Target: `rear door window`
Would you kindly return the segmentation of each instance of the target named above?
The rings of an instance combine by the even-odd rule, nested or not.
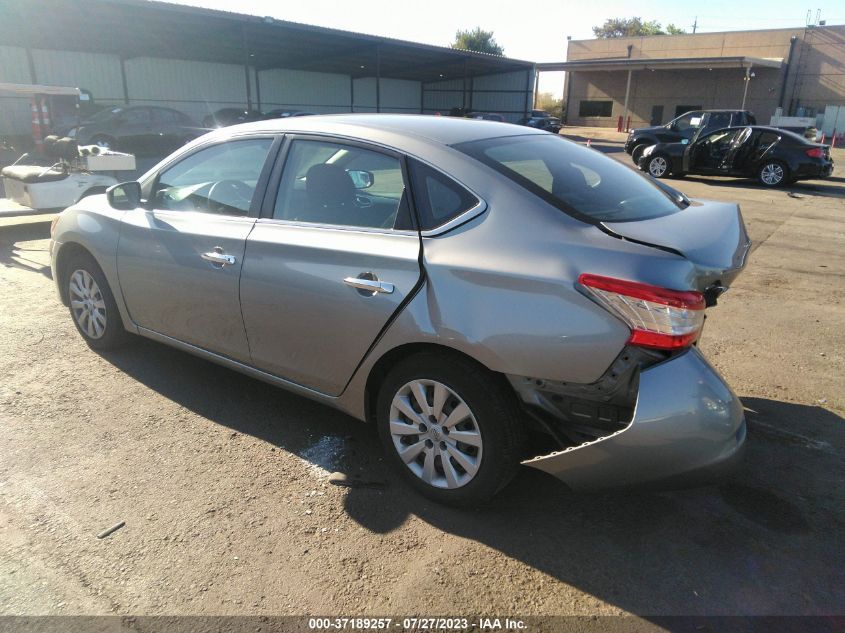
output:
[[[285,163],[273,215],[275,219],[307,223],[376,229],[393,229],[400,219],[407,216],[408,206],[401,163],[397,158],[380,152],[337,142],[296,139],[292,142]]]
[[[594,150],[582,147],[553,135],[526,135],[490,139],[459,144],[455,148],[491,167],[539,197],[580,220],[592,223],[643,220],[668,215],[681,209],[668,194],[643,175]]]

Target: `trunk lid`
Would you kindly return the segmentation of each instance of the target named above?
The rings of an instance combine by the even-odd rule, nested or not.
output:
[[[696,266],[697,274],[694,283],[696,289],[703,292],[719,287],[727,288],[744,267],[751,245],[738,204],[694,200],[683,210],[665,216],[638,221],[616,222],[603,222],[601,226],[616,236],[646,245],[678,253]]]

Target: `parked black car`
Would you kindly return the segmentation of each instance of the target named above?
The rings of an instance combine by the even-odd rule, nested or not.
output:
[[[561,124],[560,119],[543,110],[532,110],[529,117],[520,119],[517,124],[539,129],[555,133],[559,132],[561,128]]]
[[[484,120],[500,122],[505,122],[505,119],[503,115],[497,113],[483,112],[472,111],[466,113],[466,118],[474,119],[479,120]]]
[[[237,108],[223,108],[212,113],[204,117],[202,122],[204,127],[209,128],[219,128],[242,123],[261,120],[266,117],[260,111]]]
[[[79,145],[95,144],[107,148],[133,153],[137,155],[166,155],[209,130],[201,128],[185,114],[169,108],[153,106],[119,106],[102,110],[84,121],[78,126],[68,131],[68,135],[75,139]]]
[[[815,143],[793,133],[776,128],[757,126],[727,128],[700,135],[693,142],[660,143],[647,147],[642,153],[638,167],[657,178],[663,178],[671,175],[681,176],[687,174],[718,175],[756,178],[763,186],[774,187],[803,179],[825,178],[832,174],[833,166],[829,146]]]
[[[284,118],[306,116],[311,116],[315,114],[311,112],[283,109],[274,109],[264,114],[263,119],[269,119]]]
[[[630,131],[624,146],[625,151],[630,154],[634,163],[638,164],[643,151],[646,147],[659,143],[671,143],[681,141],[685,139],[690,141],[698,134],[733,126],[741,126],[756,125],[756,119],[751,112],[743,110],[699,110],[688,112],[661,126],[634,129]]]

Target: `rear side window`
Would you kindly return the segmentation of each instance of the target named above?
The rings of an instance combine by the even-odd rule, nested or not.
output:
[[[471,209],[479,204],[479,199],[455,181],[436,170],[412,159],[409,164],[416,205],[421,225],[420,230],[429,230],[441,226]]]
[[[553,135],[538,134],[497,138],[458,144],[455,148],[491,167],[539,197],[580,220],[592,223],[643,220],[668,215],[681,209],[668,194],[644,176],[593,149],[582,147]]]

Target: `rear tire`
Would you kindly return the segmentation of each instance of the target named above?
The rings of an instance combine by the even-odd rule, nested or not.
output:
[[[758,170],[757,175],[758,182],[764,186],[772,188],[787,185],[790,181],[790,176],[788,167],[784,163],[774,160],[770,160],[761,164]]]
[[[525,428],[521,422],[516,397],[504,380],[469,360],[456,355],[424,352],[400,361],[388,374],[380,387],[377,404],[378,432],[388,460],[400,475],[423,495],[437,502],[452,505],[477,505],[490,499],[514,477],[525,446]]]
[[[126,343],[129,335],[124,326],[112,292],[100,267],[90,255],[83,253],[73,254],[65,264],[63,284],[67,292],[70,313],[74,324],[81,336],[90,347],[99,351],[114,349]]]
[[[667,178],[670,174],[670,165],[668,157],[662,154],[655,154],[648,158],[645,164],[645,171],[650,175],[656,178]]]

